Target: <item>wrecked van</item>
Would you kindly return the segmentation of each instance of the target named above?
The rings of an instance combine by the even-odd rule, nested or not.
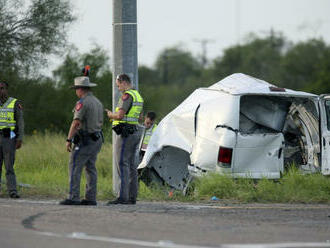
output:
[[[265,178],[275,179],[280,178],[287,165],[294,164],[304,171],[309,172],[320,172],[325,175],[330,175],[330,96],[324,95],[320,96],[308,93],[277,87],[265,81],[241,73],[237,73],[229,76],[207,88],[200,88],[196,90],[185,100],[162,120],[151,138],[143,160],[139,166],[139,170],[148,171],[149,179],[161,181],[179,190],[184,190],[192,177],[201,175],[208,172],[214,172],[230,174],[234,177]]]

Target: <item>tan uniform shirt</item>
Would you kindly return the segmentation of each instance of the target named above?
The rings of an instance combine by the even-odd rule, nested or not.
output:
[[[99,131],[101,131],[103,122],[103,106],[101,102],[94,96],[92,92],[88,92],[86,96],[80,99],[76,104],[74,111],[74,115],[73,119],[79,119],[82,123],[82,128],[81,126],[82,131],[86,131],[89,133],[93,133]]]
[[[123,109],[125,113],[126,114],[127,114],[132,105],[133,101],[133,97],[130,94],[126,93],[124,94],[123,94],[121,98],[120,98],[117,106],[119,109]]]

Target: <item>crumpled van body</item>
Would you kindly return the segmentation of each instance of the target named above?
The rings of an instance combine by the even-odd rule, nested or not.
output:
[[[209,172],[214,172],[230,174],[234,177],[265,178],[275,179],[280,178],[286,166],[294,163],[298,167],[307,172],[315,172],[319,171],[326,175],[330,175],[330,98],[326,95],[320,96],[304,92],[281,88],[259,79],[240,73],[231,75],[207,88],[200,88],[196,90],[176,108],[161,121],[150,140],[149,145],[139,169],[148,168],[158,179],[162,180],[174,188],[184,190],[192,176],[197,176]]]

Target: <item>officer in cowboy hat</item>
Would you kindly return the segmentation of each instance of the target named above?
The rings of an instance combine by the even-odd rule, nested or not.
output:
[[[91,91],[91,87],[96,87],[95,83],[90,82],[89,77],[84,76],[74,78],[74,84],[71,88],[75,89],[76,94],[79,99],[76,104],[73,111],[74,113],[73,119],[67,136],[66,145],[67,151],[71,153],[69,164],[69,184],[70,186],[68,198],[60,202],[61,205],[96,205],[97,183],[97,171],[95,165],[95,163],[103,142],[102,128],[103,122],[103,111],[104,111],[102,103],[95,97]],[[85,168],[86,176],[86,188],[85,199],[80,201],[80,184],[82,169]]]

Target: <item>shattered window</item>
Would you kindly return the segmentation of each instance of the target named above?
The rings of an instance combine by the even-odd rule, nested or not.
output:
[[[249,134],[264,133],[281,132],[284,126],[285,121],[291,102],[283,98],[279,97],[268,96],[258,95],[247,95],[241,97],[240,106],[240,131]]]

